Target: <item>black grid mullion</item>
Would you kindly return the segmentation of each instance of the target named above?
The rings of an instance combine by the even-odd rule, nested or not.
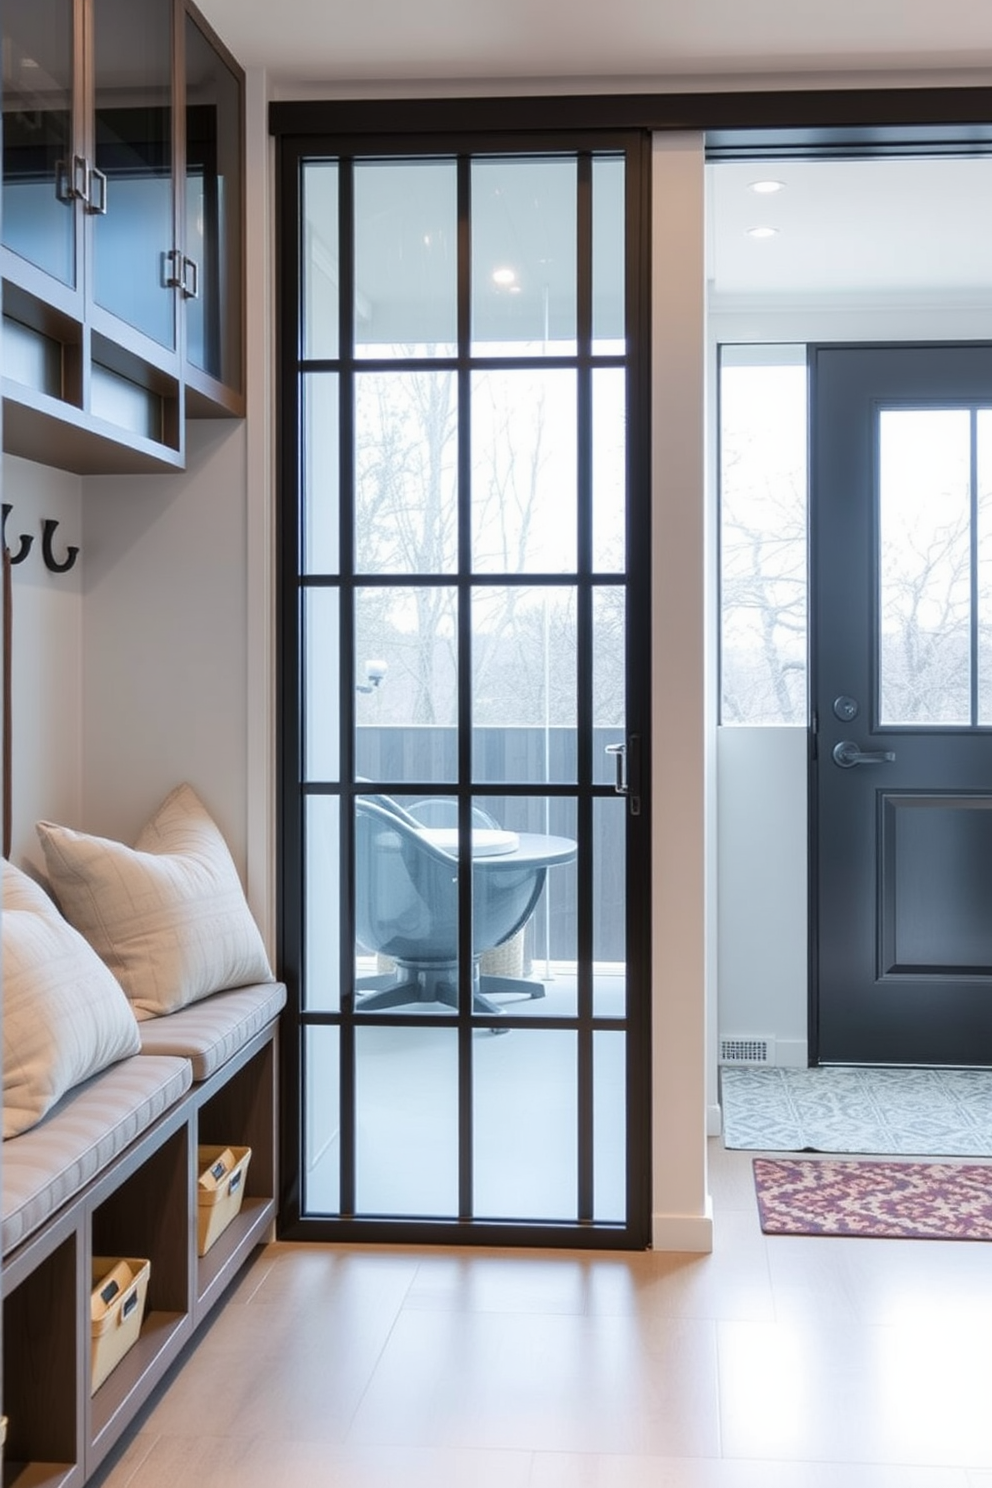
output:
[[[354,161],[345,157],[339,164],[339,357],[339,563],[341,579],[339,621],[340,681],[340,721],[339,760],[341,788],[339,881],[342,887],[340,950],[341,1021],[339,1078],[340,1126],[340,1211],[346,1216],[356,1213],[356,1048],[354,973],[355,923],[354,863],[355,845],[355,724],[354,449],[354,189]]]
[[[463,154],[457,163],[458,242],[457,273],[458,371],[458,764],[459,885],[458,974],[459,996],[458,1164],[459,1218],[470,1219],[474,1211],[473,1146],[474,1114],[472,1048],[473,983],[474,979],[472,900],[472,735],[471,420],[471,160]]]

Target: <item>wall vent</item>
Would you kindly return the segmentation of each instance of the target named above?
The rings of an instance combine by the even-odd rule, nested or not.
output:
[[[775,1042],[773,1038],[765,1037],[737,1037],[735,1038],[722,1038],[720,1042],[720,1064],[725,1065],[775,1065]]]

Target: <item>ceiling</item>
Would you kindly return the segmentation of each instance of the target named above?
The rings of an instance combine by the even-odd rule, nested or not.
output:
[[[806,0],[555,0],[416,0],[362,0],[362,4],[305,0],[198,0],[200,9],[244,66],[267,68],[272,83],[323,84],[326,88],[371,85],[542,80],[624,86],[650,79],[803,72],[829,73],[854,67],[864,72],[966,69],[975,73],[992,66],[992,5],[983,0],[833,0],[825,5]]]
[[[614,90],[768,85],[824,82],[842,72],[899,79],[982,82],[992,67],[992,3],[984,0],[830,0],[622,0],[417,0],[364,0],[360,5],[301,0],[198,0],[199,8],[245,67],[266,69],[270,96],[412,96],[426,93]],[[985,248],[992,239],[992,160],[895,160],[716,165],[708,170],[707,273],[711,295],[775,297],[816,294],[987,293],[990,277]],[[760,175],[778,176],[786,187],[774,197],[758,198],[747,187]],[[755,240],[746,230],[763,224],[779,229],[773,237]]]

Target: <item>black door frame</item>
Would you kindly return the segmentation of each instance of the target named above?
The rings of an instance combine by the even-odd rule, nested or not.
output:
[[[279,523],[280,654],[281,658],[279,957],[291,996],[283,1027],[281,1235],[288,1238],[478,1244],[574,1245],[589,1248],[644,1248],[650,1240],[650,850],[650,781],[649,777],[650,649],[646,619],[650,611],[648,411],[647,252],[650,152],[644,133],[571,133],[474,135],[463,131],[452,136],[284,136],[279,158],[281,326],[280,425],[289,435],[281,439]],[[315,792],[339,796],[346,841],[341,864],[351,861],[347,829],[356,788],[345,756],[339,785],[306,785],[300,763],[302,744],[295,678],[300,677],[299,596],[308,579],[300,570],[297,535],[299,491],[298,380],[304,360],[299,344],[300,256],[297,248],[300,162],[309,159],[456,157],[466,165],[471,155],[565,153],[587,160],[592,153],[625,154],[627,162],[626,241],[628,407],[628,542],[625,581],[632,615],[645,621],[628,631],[627,736],[645,742],[640,752],[640,813],[627,815],[627,1015],[614,1026],[626,1029],[627,1219],[616,1224],[593,1219],[591,1065],[593,1027],[611,1027],[591,1014],[592,981],[583,995],[581,977],[576,1025],[579,1039],[579,1217],[574,1221],[509,1222],[355,1215],[349,1203],[354,1187],[353,1153],[342,1162],[342,1216],[305,1215],[301,1179],[304,1060],[302,1045],[306,1027],[340,1026],[342,1040],[354,1036],[353,1009],[337,1013],[306,1012],[302,1005],[304,931],[302,797]],[[591,772],[591,758],[580,766],[580,785],[500,786],[499,794],[576,796],[588,836],[594,799],[612,797],[612,785],[581,786]],[[591,965],[593,888],[590,867],[579,864],[579,962]],[[348,1047],[342,1065],[342,1137],[349,1148],[346,1112],[353,1103]],[[353,678],[342,675],[342,737],[351,735]],[[591,593],[579,634],[580,649],[592,666]],[[470,1112],[461,1111],[462,1191],[467,1189],[466,1159]],[[470,1022],[456,1016],[465,1079]],[[591,694],[580,708],[580,734],[591,735]],[[466,822],[471,803],[467,784],[453,790]],[[340,304],[350,308],[349,268],[342,263]],[[562,1020],[531,1017],[525,1027],[563,1027]],[[417,1016],[401,1011],[387,1015],[391,1024],[417,1023]],[[526,575],[527,582],[551,582],[554,576]],[[471,942],[463,947],[463,965],[471,965]],[[346,577],[337,581],[344,592],[354,582]],[[341,528],[343,554],[351,533]],[[391,783],[384,790],[418,789]],[[342,976],[349,952],[342,945]],[[342,441],[349,439],[342,414]]]

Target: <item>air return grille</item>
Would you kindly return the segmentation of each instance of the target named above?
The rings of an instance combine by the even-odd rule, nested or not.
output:
[[[720,1039],[720,1063],[724,1065],[756,1065],[775,1064],[774,1039],[766,1037],[739,1037]]]

